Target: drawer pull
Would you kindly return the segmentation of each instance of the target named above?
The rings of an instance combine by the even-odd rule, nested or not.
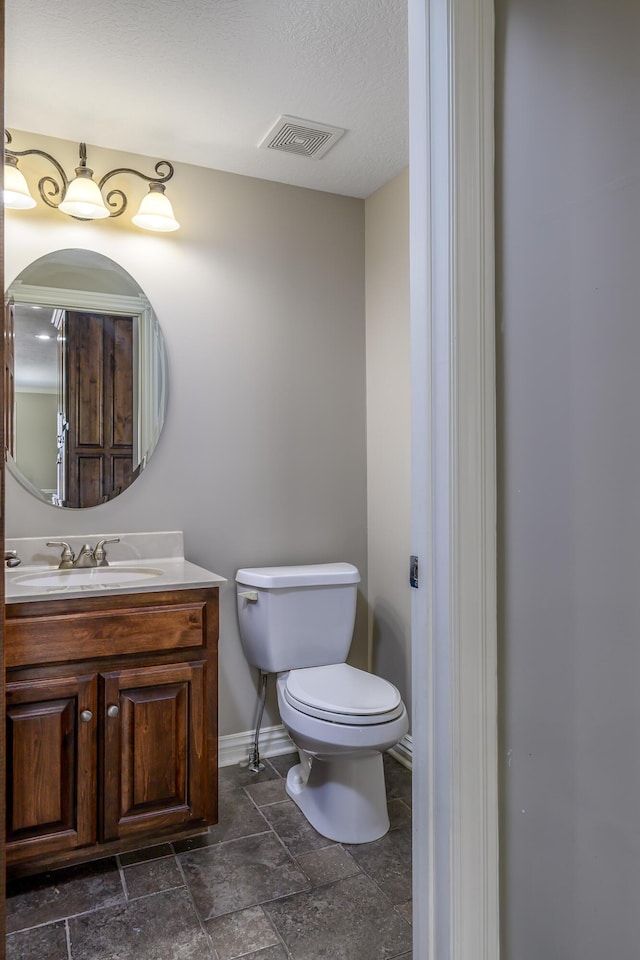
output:
[[[85,709],[80,714],[80,718],[81,722],[88,723],[93,719],[93,714],[91,710]]]
[[[111,718],[116,718],[119,714],[119,705],[113,704],[107,707],[107,716]]]

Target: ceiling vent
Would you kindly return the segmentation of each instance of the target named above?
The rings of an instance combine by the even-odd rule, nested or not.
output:
[[[290,116],[281,116],[262,141],[258,144],[259,148],[271,149],[317,160],[326,154],[345,133],[344,129],[326,125]]]

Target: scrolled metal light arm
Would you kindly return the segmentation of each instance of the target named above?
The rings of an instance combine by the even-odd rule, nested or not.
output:
[[[169,181],[174,176],[174,167],[168,160],[159,160],[154,167],[157,177],[149,176],[135,169],[124,167],[114,169],[103,176],[98,183],[99,188],[102,192],[103,186],[113,177],[121,175],[132,175],[140,178],[150,184],[154,183],[163,184]],[[117,188],[108,192],[105,197],[105,203],[115,211],[109,214],[113,217],[118,216],[123,213],[127,205],[127,198],[123,191]],[[167,168],[166,175],[161,173],[162,168]],[[115,206],[119,200],[121,206]]]
[[[5,129],[5,154],[8,162],[16,164],[18,158],[28,156],[37,156],[48,161],[56,170],[59,180],[50,174],[42,177],[37,184],[40,196],[49,207],[57,209],[63,199],[71,181],[58,161],[50,154],[45,151],[35,148],[18,151],[10,147],[12,137],[9,131]],[[111,178],[122,175],[136,176],[151,185],[167,183],[174,176],[174,166],[168,160],[160,160],[155,165],[155,176],[150,176],[133,168],[125,167],[116,168],[103,175],[97,184],[101,193],[104,186]],[[128,202],[125,192],[119,188],[114,188],[108,192],[104,198],[105,203],[109,210],[109,216],[113,218],[121,215],[126,209]],[[87,145],[83,142],[79,146],[79,166],[76,171],[87,168]]]
[[[5,129],[5,154],[7,158],[14,158],[17,162],[17,158],[32,155],[44,158],[54,166],[60,178],[60,183],[51,175],[44,175],[38,182],[38,187],[41,198],[49,207],[56,208],[63,197],[69,184],[66,174],[60,163],[52,156],[44,151],[35,148],[19,151],[10,148],[12,137],[9,131]],[[50,191],[49,195],[45,191],[48,186]],[[57,202],[53,199],[59,195],[59,199]]]

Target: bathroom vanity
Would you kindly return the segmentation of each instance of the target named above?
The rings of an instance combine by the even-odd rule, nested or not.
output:
[[[8,573],[5,635],[7,732],[7,866],[11,875],[23,874],[114,853],[202,830],[217,820],[217,678],[218,592],[223,579],[176,556],[144,557],[123,537],[112,553],[130,558],[111,563],[104,574],[58,570],[51,563],[18,567]],[[157,542],[146,546],[147,551],[161,548]]]

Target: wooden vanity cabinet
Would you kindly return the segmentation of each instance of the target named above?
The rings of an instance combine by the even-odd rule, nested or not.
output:
[[[97,717],[97,679],[95,675],[9,682],[6,689],[7,737],[6,743],[7,773],[7,844],[8,860],[71,850],[96,842],[96,765],[95,723],[80,720],[80,712]]]
[[[217,820],[217,680],[218,588],[9,604],[6,608],[5,642],[7,673],[6,698],[7,764],[7,862],[10,873],[27,873],[121,851],[201,830]]]
[[[104,736],[102,742],[104,779],[103,810],[101,826],[103,840],[142,835],[192,821],[206,819],[206,787],[204,709],[205,664],[185,662],[176,664],[117,670],[100,675],[104,706]]]

